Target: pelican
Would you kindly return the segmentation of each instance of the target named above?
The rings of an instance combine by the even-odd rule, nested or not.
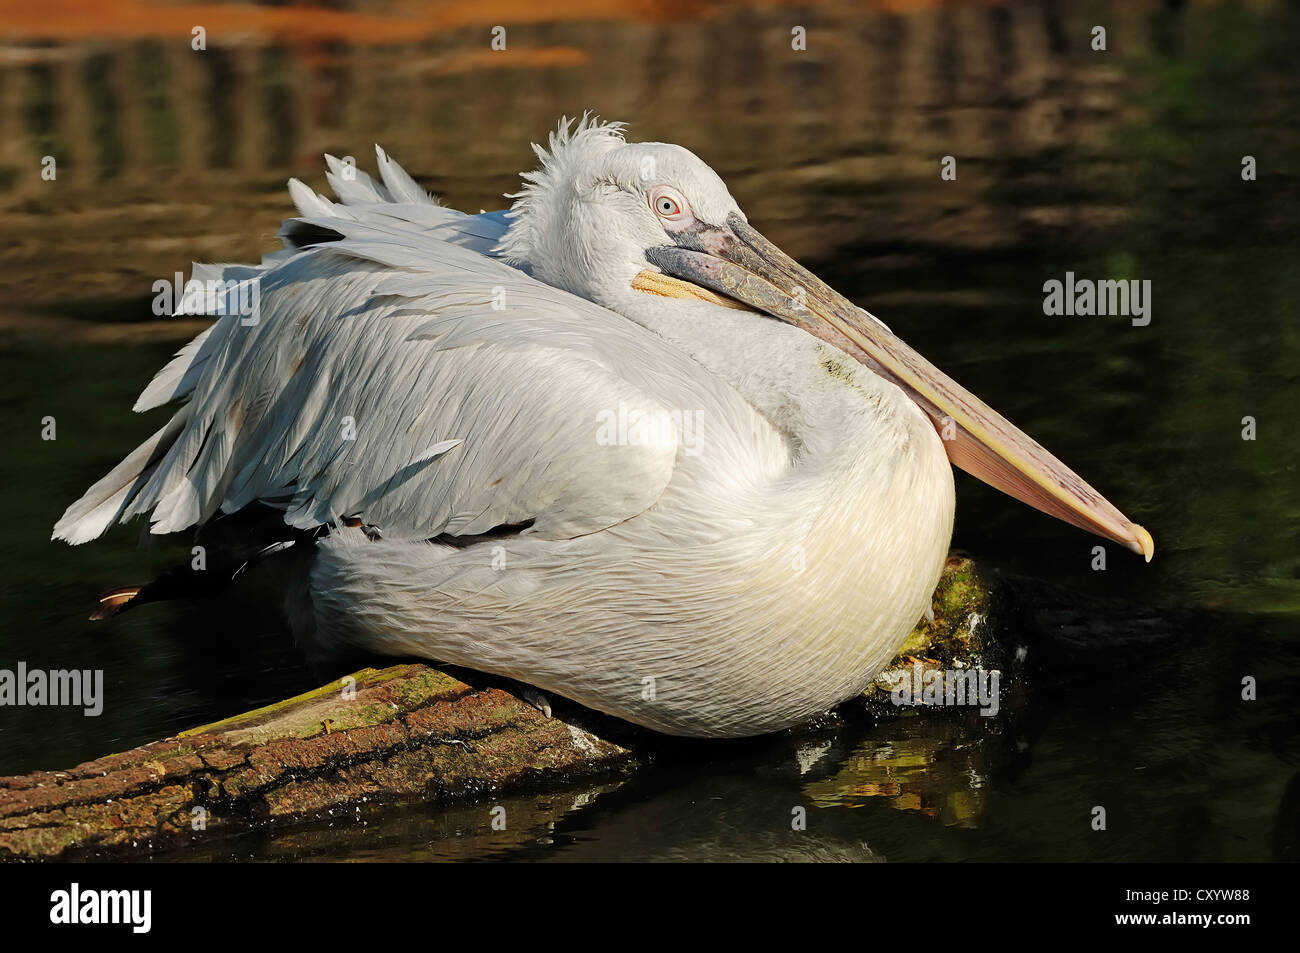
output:
[[[508,210],[469,215],[443,207],[378,147],[379,180],[326,155],[334,202],[292,179],[288,188],[298,212],[279,232],[285,246],[256,265],[195,265],[185,300],[215,319],[144,388],[136,412],[184,399],[170,420],[70,507],[54,527],[54,537],[77,545],[144,513],[156,535],[250,518],[261,554],[298,551],[302,571],[286,593],[299,636],[313,653],[349,650],[429,659],[507,677],[662,733],[706,737],[750,736],[794,726],[860,693],[889,662],[928,607],[949,547],[955,508],[952,464],[1042,511],[1152,558],[1153,538],[1040,446],[762,236],[709,165],[680,145],[626,141],[623,123],[562,120]],[[106,595],[105,615],[147,599],[148,586]]]

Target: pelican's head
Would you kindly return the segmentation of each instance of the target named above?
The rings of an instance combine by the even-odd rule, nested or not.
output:
[[[616,310],[631,289],[673,297],[698,298],[729,307],[748,308],[788,322],[851,355],[875,373],[900,387],[935,422],[952,463],[1025,503],[1072,524],[1122,544],[1150,560],[1155,548],[1151,537],[1054,456],[918,354],[877,319],[844,298],[754,230],[718,175],[692,152],[673,144],[624,142],[621,123],[601,123],[584,118],[576,126],[563,119],[547,150],[534,145],[542,167],[529,174],[510,214],[512,222],[499,250],[509,258],[528,265],[537,278]]]
[[[646,260],[646,251],[664,244],[666,236],[694,221],[726,222],[732,215],[745,217],[719,176],[705,163],[684,147],[662,143],[628,143],[622,138],[623,123],[601,123],[584,118],[575,125],[564,119],[545,148],[533,145],[542,167],[523,176],[526,183],[508,214],[512,224],[499,249],[515,263],[527,263],[533,274],[548,283],[612,308],[638,273],[653,267]]]

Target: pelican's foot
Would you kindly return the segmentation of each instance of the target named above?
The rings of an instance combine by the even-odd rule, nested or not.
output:
[[[381,541],[382,537],[378,528],[364,523],[358,518],[352,517],[342,519],[343,525],[352,528],[360,528],[370,542]]]
[[[545,695],[535,689],[525,689],[521,695],[522,699],[540,712],[548,719],[552,717],[552,712],[549,701]]]

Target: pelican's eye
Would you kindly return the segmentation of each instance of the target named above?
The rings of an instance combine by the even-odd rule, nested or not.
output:
[[[672,221],[680,220],[687,215],[685,199],[674,190],[661,186],[652,190],[649,196],[651,208],[660,218]]]

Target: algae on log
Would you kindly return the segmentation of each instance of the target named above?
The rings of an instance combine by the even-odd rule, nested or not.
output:
[[[516,791],[537,783],[634,768],[634,752],[559,718],[549,718],[499,688],[476,689],[439,670],[414,663],[364,670],[303,695],[65,771],[48,771],[0,779],[0,859],[45,859],[120,854],[137,847],[165,849],[262,826],[318,816],[371,801],[435,800]],[[891,686],[900,667],[914,664],[994,667],[998,652],[988,637],[996,593],[969,558],[953,555],[947,562],[932,604],[933,620],[921,620],[892,666],[876,682]]]
[[[449,675],[420,664],[403,664],[381,670],[367,669],[307,694],[120,754],[100,758],[67,771],[40,772],[0,780],[0,858],[43,859],[116,852],[136,846],[167,847],[271,823],[313,815],[369,800],[434,799],[517,789],[531,783],[628,767],[632,753],[576,726],[544,715],[500,689],[475,690]]]
[[[998,645],[991,637],[990,617],[999,614],[999,588],[987,578],[971,558],[950,553],[932,599],[931,617],[920,621],[911,633],[894,662],[880,674],[864,694],[869,698],[889,693],[902,675],[910,675],[912,667],[919,665],[922,670],[960,668],[997,669],[1004,661]]]

